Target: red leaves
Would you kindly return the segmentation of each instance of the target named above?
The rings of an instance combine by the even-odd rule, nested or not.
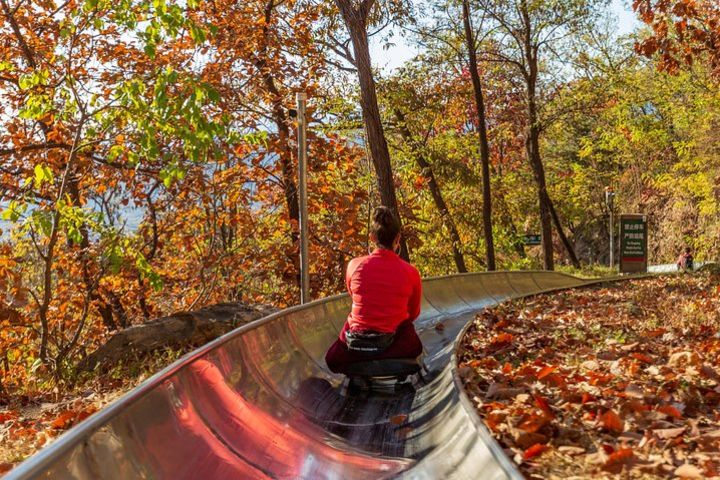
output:
[[[0,424],[2,424],[10,420],[15,420],[18,416],[17,412],[13,411],[7,411],[5,412],[0,412]]]
[[[715,74],[720,76],[720,72],[717,68],[720,63],[720,45],[717,40],[720,29],[720,12],[716,7],[716,2],[706,1],[699,4],[693,0],[673,0],[658,2],[651,2],[647,0],[634,0],[633,7],[643,21],[652,28],[652,34],[635,44],[635,48],[638,53],[650,57],[657,54],[659,68],[671,74],[678,73],[681,61],[691,66],[695,56],[700,52],[708,56],[709,64],[716,67]]]
[[[677,458],[699,467],[705,475],[718,470],[720,463],[712,459],[707,466],[694,452],[716,451],[720,446],[720,416],[716,413],[720,400],[720,373],[714,367],[720,354],[719,325],[707,323],[700,325],[675,306],[696,300],[697,309],[713,319],[720,302],[707,300],[716,293],[693,290],[684,282],[661,279],[632,283],[632,288],[583,291],[520,301],[492,312],[475,323],[471,348],[464,352],[463,365],[478,359],[473,382],[465,385],[482,403],[479,410],[494,435],[506,449],[512,451],[523,472],[530,476],[541,471],[562,477],[595,478],[599,475],[630,473],[671,474],[678,466],[663,456],[662,451],[681,449],[684,455]],[[665,320],[663,328],[650,329],[638,311],[656,318],[661,314]],[[577,457],[572,466],[557,461],[556,455],[541,455],[549,449],[557,447],[557,455]],[[498,318],[512,326],[512,331],[498,332]],[[668,295],[668,283],[675,283],[676,294]],[[692,298],[685,297],[687,291],[693,291]]]
[[[547,450],[547,446],[540,444],[535,444],[527,449],[523,454],[523,460],[528,460],[536,457],[540,455]]]
[[[502,333],[497,335],[491,340],[490,344],[490,348],[498,349],[508,345],[514,340],[514,335],[507,333]]]
[[[546,398],[545,398],[540,395],[535,395],[534,400],[535,405],[548,415],[553,416],[553,414],[549,404]]]
[[[617,474],[621,472],[624,466],[628,466],[633,462],[635,458],[633,450],[629,448],[624,448],[616,451],[609,456],[603,467],[604,470]]]
[[[645,335],[650,338],[657,338],[663,335],[667,332],[667,329],[663,328],[659,328],[645,332]]]
[[[680,419],[682,418],[682,414],[678,409],[674,407],[669,405],[664,405],[666,406],[661,406],[657,408],[658,411],[668,416],[676,419]]]
[[[613,432],[617,433],[621,433],[624,431],[625,423],[622,419],[617,413],[612,410],[608,410],[608,411],[601,415],[598,420],[601,426],[606,429]]]
[[[517,427],[524,431],[532,433],[536,432],[545,426],[550,423],[551,419],[547,414],[540,415],[532,413],[529,413],[524,416],[522,420]]]
[[[407,421],[408,415],[404,414],[399,414],[390,418],[390,423],[397,426],[404,424]]]
[[[80,422],[97,411],[96,407],[91,405],[85,408],[77,410],[66,410],[61,412],[50,424],[50,428],[57,430],[64,430],[69,428]]]
[[[66,410],[58,415],[56,419],[51,423],[51,427],[55,429],[61,430],[69,428],[72,424],[76,416],[76,412]]]
[[[557,368],[556,366],[544,366],[538,373],[537,377],[540,381],[541,380],[547,377],[554,372]]]
[[[644,363],[649,364],[655,363],[654,362],[653,358],[646,354],[642,353],[632,353],[631,356],[637,360]]]

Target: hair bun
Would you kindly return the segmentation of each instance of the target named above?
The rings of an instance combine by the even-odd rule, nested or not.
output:
[[[381,206],[376,208],[373,214],[373,220],[379,224],[386,226],[391,225],[394,220],[394,216],[392,212],[389,208],[384,206]]]
[[[372,216],[373,219],[372,232],[375,237],[378,244],[386,248],[391,248],[394,241],[400,231],[400,223],[396,216],[391,209],[385,206],[380,206],[375,209]]]

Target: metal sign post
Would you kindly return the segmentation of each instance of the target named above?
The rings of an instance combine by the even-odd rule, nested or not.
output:
[[[605,199],[609,212],[609,265],[612,270],[615,264],[614,257],[615,248],[614,233],[614,216],[613,209],[615,193],[613,191],[611,187],[606,187],[605,192]]]
[[[306,103],[307,97],[305,92],[299,92],[296,94],[298,129],[298,174],[300,238],[300,273],[301,305],[310,301],[309,280],[308,235],[309,237],[308,221],[307,198],[307,143],[306,130],[307,126],[306,115]]]

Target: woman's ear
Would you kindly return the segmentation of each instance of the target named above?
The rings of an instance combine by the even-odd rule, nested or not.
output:
[[[398,233],[393,242],[393,250],[397,250],[400,244],[401,237],[401,233]]]
[[[369,236],[371,244],[377,244],[377,237],[375,233],[373,232],[371,232]]]

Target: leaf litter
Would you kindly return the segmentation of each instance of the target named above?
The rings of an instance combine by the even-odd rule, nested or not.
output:
[[[597,286],[512,301],[479,313],[461,343],[459,370],[467,391],[484,423],[527,478],[569,479],[624,478],[720,478],[720,277],[708,274],[659,277]]]

